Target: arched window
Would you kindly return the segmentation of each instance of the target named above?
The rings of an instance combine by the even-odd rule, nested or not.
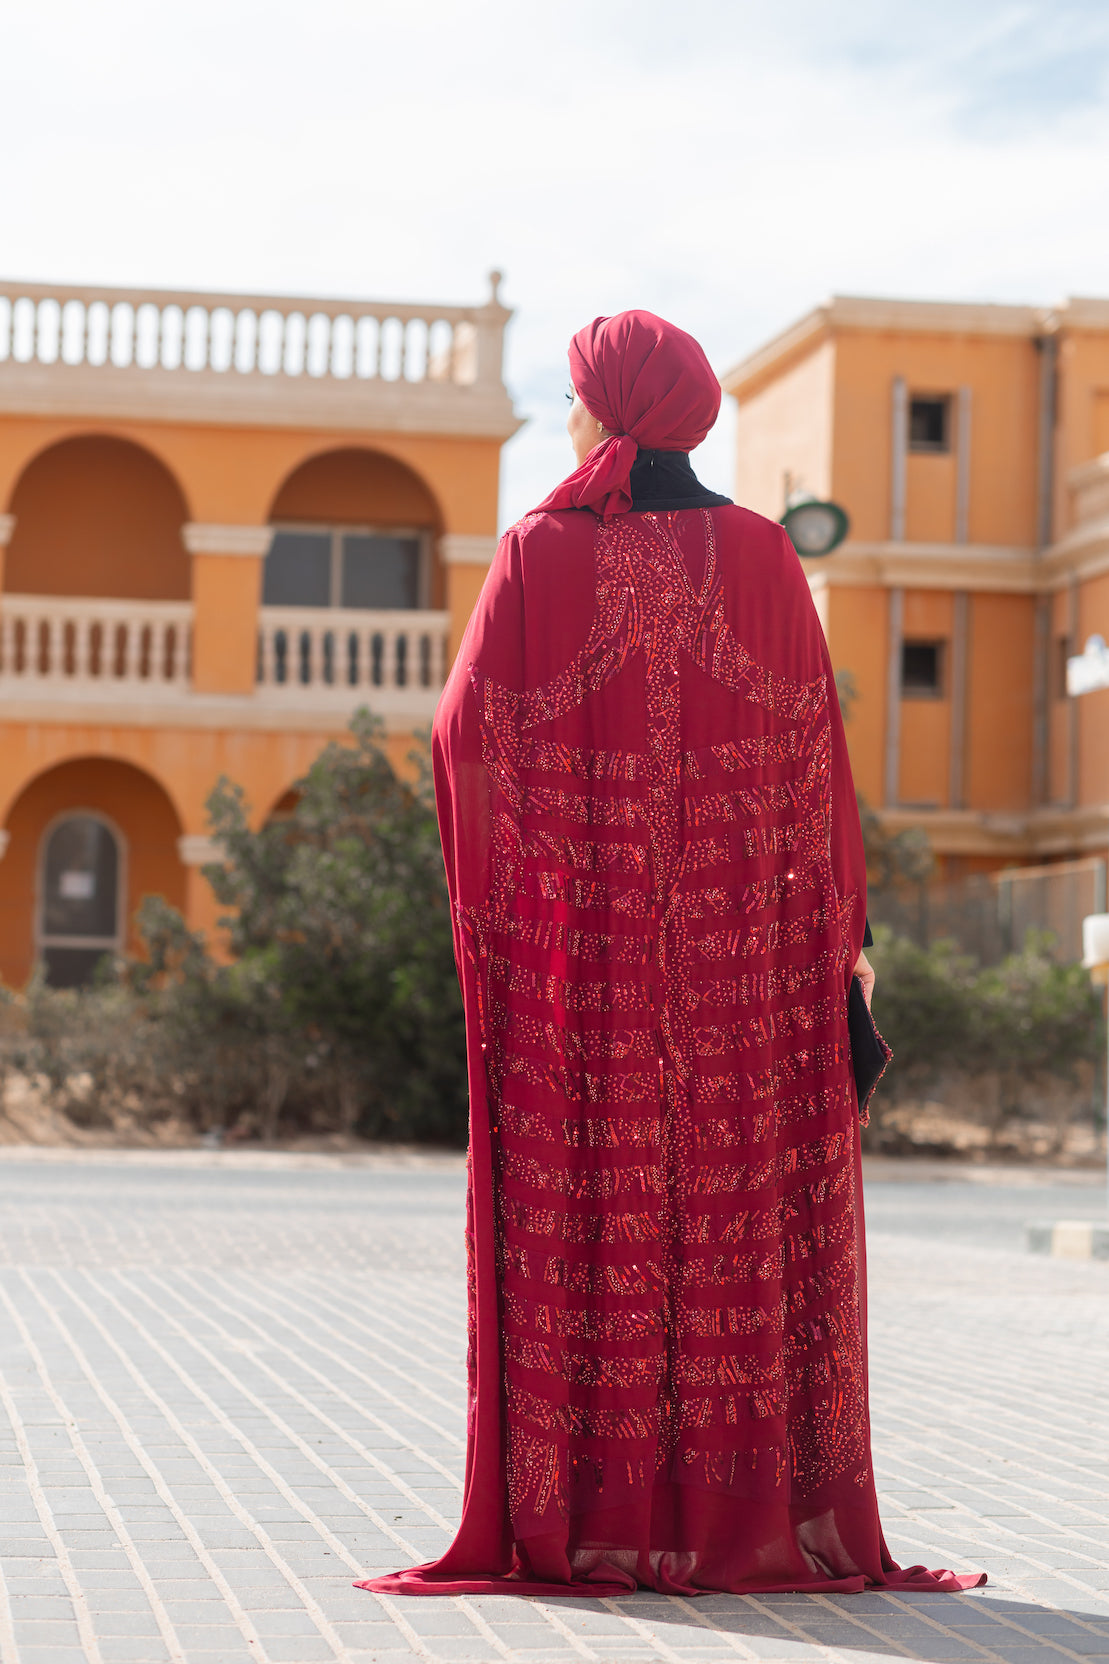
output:
[[[101,817],[89,812],[77,812],[53,823],[43,839],[36,930],[39,953],[44,963],[48,982],[54,987],[74,987],[89,982],[102,955],[118,951],[121,944],[122,852],[120,835]]]

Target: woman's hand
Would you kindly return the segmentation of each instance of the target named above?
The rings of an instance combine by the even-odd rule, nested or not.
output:
[[[866,1005],[870,1010],[873,989],[875,982],[875,973],[864,952],[861,951],[852,973],[860,979]]]

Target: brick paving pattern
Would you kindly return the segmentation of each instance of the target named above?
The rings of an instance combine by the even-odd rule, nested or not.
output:
[[[1101,1194],[1001,1184],[880,1182],[871,1186],[871,1346],[879,1488],[892,1549],[902,1561],[988,1569],[991,1587],[962,1596],[776,1596],[544,1601],[486,1597],[398,1601],[352,1590],[351,1578],[430,1557],[446,1544],[459,1510],[463,1456],[462,1166],[450,1157],[406,1164],[238,1156],[27,1159],[10,1152],[0,1166],[0,1664],[162,1664],[497,1660],[926,1660],[1022,1664],[1109,1659],[1109,1264],[1036,1259],[1022,1248],[1025,1218],[1098,1211]]]

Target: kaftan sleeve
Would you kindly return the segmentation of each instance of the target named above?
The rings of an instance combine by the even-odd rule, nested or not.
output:
[[[488,893],[493,804],[493,781],[486,765],[474,679],[475,667],[480,665],[488,675],[491,663],[499,678],[511,684],[518,664],[523,633],[523,601],[520,574],[519,538],[514,528],[502,536],[437,707],[432,740],[437,813],[456,933],[456,953],[463,949],[458,933],[461,920],[481,904]]]

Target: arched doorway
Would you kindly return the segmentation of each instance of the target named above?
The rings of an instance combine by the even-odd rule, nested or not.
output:
[[[106,817],[90,810],[62,815],[47,828],[41,843],[35,917],[36,948],[50,986],[73,987],[90,982],[103,955],[117,953],[122,946],[124,841],[120,832]]]
[[[182,525],[190,518],[184,496],[175,478],[159,459],[139,445],[107,434],[87,434],[60,441],[35,456],[19,478],[9,507],[16,520],[5,563],[4,588],[22,594],[171,601],[188,599],[191,592],[189,559],[182,540]]]
[[[145,895],[159,895],[182,912],[187,902],[187,873],[177,845],[184,828],[167,790],[151,773],[121,758],[83,755],[57,763],[29,780],[12,803],[4,825],[8,835],[0,867],[0,981],[12,988],[24,985],[37,961],[45,964],[51,980],[85,978],[101,954],[113,947],[130,952],[139,948],[133,919]]]

